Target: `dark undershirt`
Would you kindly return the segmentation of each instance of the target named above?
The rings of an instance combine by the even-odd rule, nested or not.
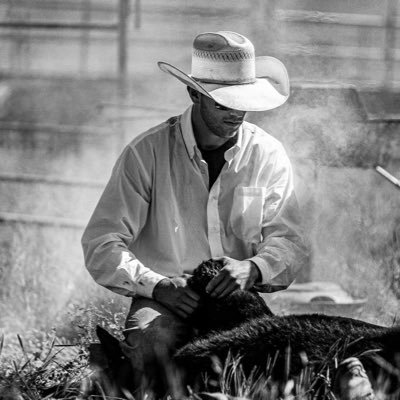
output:
[[[209,180],[209,188],[211,188],[217,179],[225,163],[224,153],[230,148],[236,144],[237,140],[237,135],[230,139],[221,146],[215,149],[209,150],[200,149],[203,159],[207,162],[208,166]]]

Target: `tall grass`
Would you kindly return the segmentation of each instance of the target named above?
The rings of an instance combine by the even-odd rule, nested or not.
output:
[[[92,366],[88,365],[87,345],[83,343],[72,345],[60,342],[54,333],[44,335],[35,342],[30,341],[26,342],[18,335],[11,345],[15,347],[13,360],[2,363],[0,369],[0,398],[37,400],[45,398],[81,399],[90,398],[115,399],[115,389],[107,378]],[[223,395],[255,400],[306,399],[335,400],[333,389],[335,378],[335,370],[342,360],[349,343],[338,340],[318,365],[308,364],[307,354],[302,354],[303,366],[299,375],[295,377],[290,376],[291,355],[290,346],[285,353],[285,372],[283,380],[277,381],[273,379],[276,360],[279,354],[268,355],[266,367],[262,370],[255,368],[246,373],[241,365],[241,357],[229,355],[225,361],[213,360],[214,376],[204,376],[202,386],[204,391],[220,393],[219,398],[224,399]],[[178,388],[179,398],[186,398],[192,400],[200,400],[202,396],[185,387],[180,376],[170,374],[174,382],[170,382],[171,388]],[[378,394],[380,399],[390,398],[384,393],[385,382],[381,382],[383,392]],[[153,398],[151,391],[145,391],[147,400]],[[125,391],[124,398],[133,399],[133,395]],[[173,366],[165,366],[165,370],[171,370]],[[189,398],[183,393],[190,392]]]

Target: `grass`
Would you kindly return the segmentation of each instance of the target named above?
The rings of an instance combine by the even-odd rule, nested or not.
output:
[[[0,369],[0,392],[4,397],[4,393],[13,393],[17,396],[34,400],[62,394],[62,398],[76,398],[82,392],[85,383],[90,375],[87,359],[87,352],[85,347],[79,344],[75,345],[64,343],[53,333],[49,335],[38,332],[31,332],[26,342],[17,334],[17,341],[9,340],[8,347],[8,352],[12,351],[13,355],[5,358]]]
[[[87,307],[72,305],[69,311],[68,321],[64,321],[58,329],[53,329],[48,331],[40,329],[25,330],[23,334],[2,334],[0,341],[0,398],[10,393],[25,399],[34,400],[46,398],[63,398],[73,399],[85,396],[88,392],[99,393],[99,381],[96,372],[89,364],[89,344],[97,340],[94,334],[96,324],[105,327],[117,337],[122,338],[121,329],[126,309],[117,310],[113,298],[108,301],[96,306],[92,304]]]
[[[117,399],[108,381],[88,364],[88,336],[83,337],[80,343],[73,344],[64,342],[53,332],[46,334],[35,332],[26,343],[18,334],[7,346],[14,349],[12,358],[6,357],[0,365],[0,399],[25,399],[29,400],[52,399]],[[272,376],[278,355],[268,357],[267,367],[263,370],[255,369],[246,374],[242,367],[240,357],[229,355],[223,364],[217,359],[213,360],[214,377],[204,376],[204,392],[217,392],[237,398],[257,400],[281,400],[307,399],[336,400],[333,390],[335,374],[335,369],[343,359],[346,349],[351,344],[344,340],[338,340],[332,347],[317,367],[308,363],[307,355],[302,353],[303,367],[300,374],[294,378],[290,377],[291,352],[289,347],[285,354],[285,378],[279,382],[273,381]],[[400,389],[389,397],[384,391],[385,382],[381,382],[382,390],[376,389],[377,398],[382,399],[396,398]],[[177,391],[182,394],[182,382],[176,374],[170,383],[173,388],[181,388]],[[201,400],[200,396],[189,389],[189,395],[183,396],[188,400]],[[4,357],[2,353],[4,337],[0,341],[0,357]],[[126,392],[124,398],[133,399],[132,395]],[[152,393],[148,392],[147,399],[152,398]],[[183,399],[181,394],[178,398]]]

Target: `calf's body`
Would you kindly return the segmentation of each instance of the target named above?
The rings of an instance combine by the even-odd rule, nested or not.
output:
[[[194,315],[191,321],[199,333],[195,339],[178,350],[173,360],[181,374],[181,387],[196,386],[201,390],[220,390],[219,386],[209,387],[201,383],[202,377],[215,375],[214,360],[218,359],[223,365],[229,357],[240,357],[241,366],[245,374],[255,373],[278,382],[299,376],[305,364],[316,372],[322,365],[334,370],[335,364],[351,356],[360,357],[372,381],[378,382],[383,370],[382,365],[396,366],[397,358],[400,353],[400,328],[388,328],[349,318],[328,316],[320,314],[304,315],[274,316],[259,295],[255,292],[238,290],[221,300],[212,299],[205,293],[205,287],[223,266],[218,261],[210,260],[201,264],[194,272],[193,276],[187,283],[202,296],[201,306]],[[399,387],[399,376],[396,368],[388,369],[385,376],[391,385],[391,391]],[[120,368],[114,362],[121,357],[116,353],[123,351],[117,349],[114,341],[112,355],[114,370]],[[107,335],[101,332],[99,336],[102,342],[107,341]],[[120,376],[120,372],[115,372],[113,376]],[[270,360],[275,360],[272,369]],[[127,368],[126,359],[123,368]],[[128,381],[125,386],[130,386]]]
[[[280,382],[286,379],[298,377],[305,366],[316,371],[324,365],[332,371],[337,363],[351,356],[358,357],[363,363],[371,379],[376,382],[382,374],[381,359],[391,365],[396,365],[396,354],[400,354],[400,328],[391,329],[348,318],[314,314],[310,315],[267,316],[246,322],[231,330],[214,333],[203,338],[199,338],[181,348],[175,356],[175,360],[182,370],[190,372],[185,377],[190,384],[198,383],[201,376],[214,376],[214,357],[223,362],[230,358],[238,358],[245,374],[255,373],[264,374],[268,373],[273,381]],[[391,386],[398,387],[398,376],[387,373]],[[271,360],[275,360],[273,368],[269,368]]]

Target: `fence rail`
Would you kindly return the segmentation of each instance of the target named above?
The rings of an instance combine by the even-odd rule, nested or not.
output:
[[[399,45],[396,40],[397,31],[400,27],[399,4],[399,0],[387,0],[382,7],[382,14],[370,14],[323,12],[312,10],[275,9],[272,13],[275,20],[290,23],[337,25],[359,28],[381,28],[383,44],[382,48],[359,46],[347,46],[323,45],[315,46],[307,44],[301,45],[291,43],[278,45],[279,50],[290,55],[310,55],[328,58],[335,57],[359,60],[375,60],[384,62],[384,77],[381,85],[386,88],[390,88],[395,82],[395,63],[400,61],[400,52]]]
[[[63,29],[72,30],[76,29],[81,30],[117,30],[119,25],[118,22],[107,23],[101,22],[94,22],[88,23],[56,21],[52,22],[38,21],[0,21],[0,28],[25,29]]]
[[[104,188],[105,182],[96,181],[92,180],[86,180],[70,179],[57,177],[36,175],[34,174],[26,174],[22,173],[18,174],[12,173],[0,173],[0,182],[31,183],[40,183],[52,185],[79,187],[98,189]]]
[[[110,129],[99,126],[100,127],[91,126],[67,125],[47,123],[26,122],[14,121],[0,121],[0,135],[5,132],[9,131],[22,132],[33,132],[52,133],[64,135],[78,135],[102,137],[110,137],[114,132]]]
[[[385,28],[387,23],[386,17],[382,15],[366,14],[344,13],[323,12],[308,10],[275,9],[274,16],[278,21],[287,22],[313,23],[330,24],[359,27],[378,27]],[[392,25],[396,28],[400,28],[400,17],[395,17]]]
[[[84,229],[87,224],[87,221],[83,220],[63,218],[61,217],[54,217],[24,214],[20,213],[16,213],[0,212],[0,224],[24,224],[42,226],[46,226],[58,228]]]
[[[287,55],[312,56],[317,56],[331,58],[349,58],[363,60],[372,60],[381,61],[386,59],[387,55],[385,49],[376,47],[341,46],[329,45],[307,45],[291,43],[281,43],[276,45],[276,48]],[[392,49],[391,58],[394,61],[400,61],[400,49]]]

